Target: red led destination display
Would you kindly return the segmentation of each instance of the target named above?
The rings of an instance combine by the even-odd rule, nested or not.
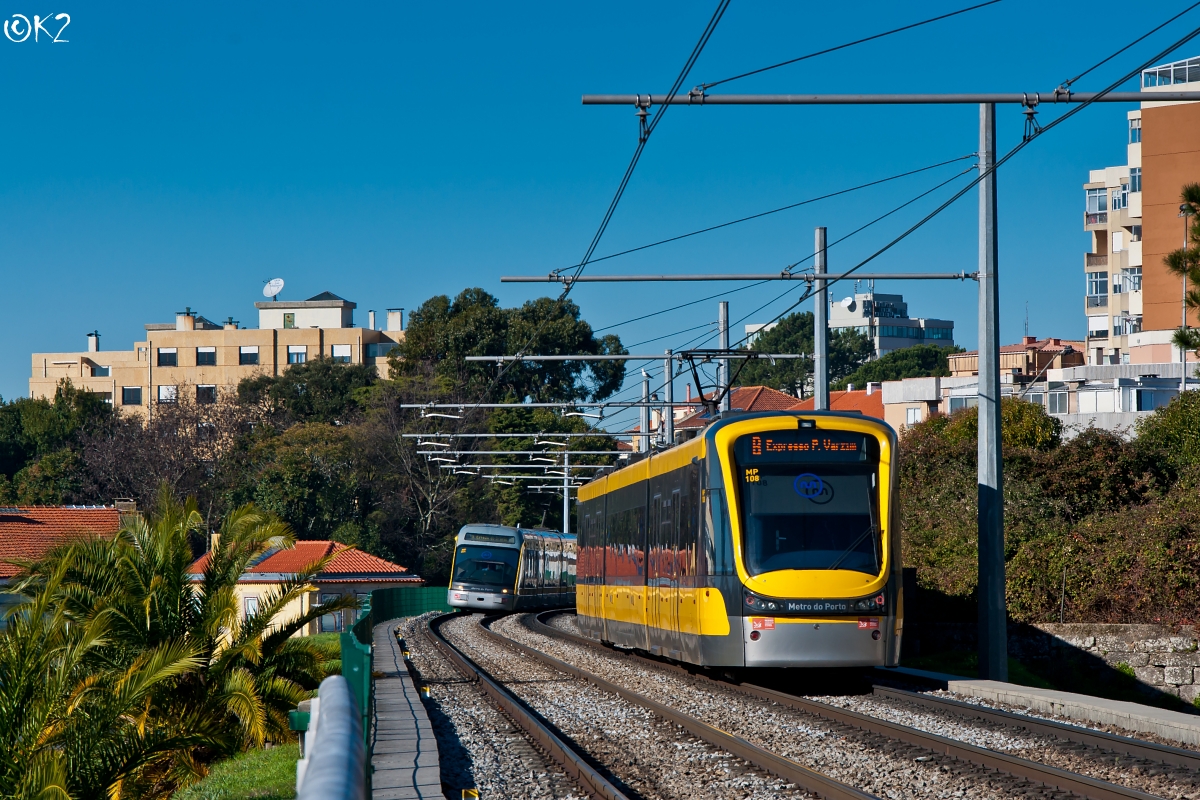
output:
[[[866,459],[867,439],[863,434],[840,431],[803,430],[775,431],[744,435],[738,438],[736,445],[737,456],[740,463],[785,463],[801,461],[861,461]]]

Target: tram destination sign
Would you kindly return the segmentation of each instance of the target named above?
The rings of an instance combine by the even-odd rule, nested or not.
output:
[[[758,463],[836,462],[854,462],[867,460],[867,437],[863,434],[844,431],[827,431],[808,429],[794,430],[774,431],[744,435],[738,439],[736,446],[738,461],[743,464]]]

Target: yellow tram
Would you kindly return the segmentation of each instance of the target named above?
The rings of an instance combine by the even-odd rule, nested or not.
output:
[[[901,564],[896,502],[897,437],[888,424],[858,415],[832,412],[764,412],[735,415],[712,423],[694,439],[597,478],[579,489],[577,607],[579,629],[591,638],[702,666],[754,667],[896,666],[902,630]]]

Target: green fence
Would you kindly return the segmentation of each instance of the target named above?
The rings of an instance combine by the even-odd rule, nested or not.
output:
[[[350,631],[341,634],[342,672],[349,682],[352,694],[362,712],[363,732],[369,745],[369,715],[372,681],[372,654],[373,630],[376,625],[390,619],[415,616],[432,611],[453,611],[447,604],[447,588],[441,587],[407,587],[373,590],[363,604],[358,621]]]

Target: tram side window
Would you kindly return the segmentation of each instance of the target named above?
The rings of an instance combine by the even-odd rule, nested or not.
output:
[[[541,565],[540,542],[539,537],[526,536],[523,552],[523,564],[522,589],[527,591],[539,589],[539,581]]]
[[[708,502],[705,516],[706,534],[712,558],[710,575],[733,575],[733,567],[731,549],[731,534],[723,489],[709,489],[708,494]]]
[[[564,585],[568,591],[574,591],[577,581],[577,562],[578,556],[577,541],[565,540],[563,544],[564,556]]]
[[[644,566],[642,549],[644,545],[643,527],[645,511],[643,507],[637,506],[615,511],[608,517],[607,542],[605,572],[605,580],[612,578],[626,579],[639,578],[643,575]],[[644,491],[644,484],[639,487]]]

